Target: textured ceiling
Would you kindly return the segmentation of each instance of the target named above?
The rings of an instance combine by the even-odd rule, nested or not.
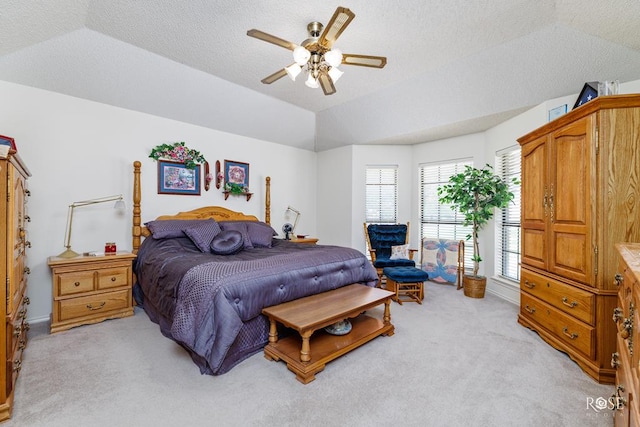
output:
[[[247,136],[307,149],[323,150],[350,144],[410,144],[484,130],[544,100],[579,92],[584,82],[618,78],[621,82],[640,79],[640,0],[453,0],[350,0],[340,3],[323,1],[157,0],[0,0],[0,79],[80,97]],[[285,77],[266,86],[260,80],[292,62],[291,51],[245,35],[252,27],[298,44],[307,38],[306,25],[315,19],[326,24],[338,5],[350,8],[357,16],[334,45],[345,52],[388,57],[387,67],[380,69],[342,65],[343,77],[336,83],[337,93],[329,96]]]

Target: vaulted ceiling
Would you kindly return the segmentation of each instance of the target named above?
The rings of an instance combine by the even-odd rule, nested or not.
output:
[[[0,79],[268,141],[319,151],[352,144],[411,144],[482,131],[548,99],[578,93],[586,81],[618,79],[622,82],[640,79],[640,0],[403,0],[346,0],[339,3],[316,0],[183,0],[0,0]],[[334,45],[349,53],[387,56],[388,64],[382,69],[342,65],[343,74],[335,94],[326,97],[320,89],[308,89],[302,81],[283,78],[267,86],[259,81],[292,62],[291,51],[245,35],[252,27],[298,44],[308,37],[306,25],[314,20],[326,24],[338,5],[351,9],[357,15]]]

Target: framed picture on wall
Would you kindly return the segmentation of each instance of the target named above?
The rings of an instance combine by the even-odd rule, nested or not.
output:
[[[226,183],[231,185],[238,186],[244,188],[248,188],[249,184],[249,164],[230,160],[224,160],[224,178]]]
[[[194,195],[201,195],[201,189],[200,164],[193,169],[189,169],[182,163],[164,160],[158,160],[158,194]]]

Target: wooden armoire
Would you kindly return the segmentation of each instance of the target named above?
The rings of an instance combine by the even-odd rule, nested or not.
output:
[[[1,344],[0,349],[0,360],[6,361],[4,368],[0,368],[0,421],[10,418],[12,409],[15,384],[22,365],[22,353],[26,346],[29,326],[26,320],[29,301],[26,295],[29,268],[27,264],[26,249],[31,246],[27,236],[27,224],[30,220],[26,211],[26,207],[29,194],[27,187],[27,179],[31,174],[14,150],[5,155],[0,155],[0,223],[0,271],[3,283],[0,287],[2,291],[2,316],[5,320],[5,327],[0,329]]]
[[[522,149],[521,271],[519,323],[535,331],[549,344],[566,353],[589,375],[600,383],[614,383],[615,373],[611,360],[616,347],[616,327],[612,319],[616,301],[617,288],[614,281],[618,268],[619,257],[614,243],[640,241],[640,95],[618,95],[599,97],[518,139]]]

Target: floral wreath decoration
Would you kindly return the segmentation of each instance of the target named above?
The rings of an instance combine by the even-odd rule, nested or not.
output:
[[[209,171],[209,165],[206,159],[199,151],[186,147],[186,143],[182,141],[171,144],[160,144],[152,149],[149,157],[155,159],[153,160],[165,159],[183,163],[186,169],[195,169],[197,165],[201,163],[204,164],[205,172],[205,190],[208,191],[210,184],[214,177]]]

